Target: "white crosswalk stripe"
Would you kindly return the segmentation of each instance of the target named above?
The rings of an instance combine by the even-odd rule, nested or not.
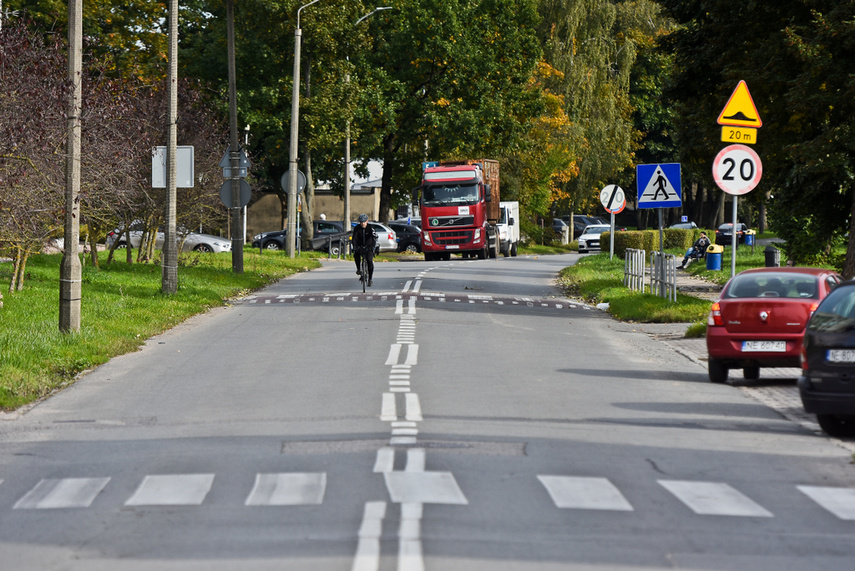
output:
[[[97,496],[104,488],[111,478],[66,478],[64,479],[43,479],[14,505],[14,509],[46,509],[69,508],[84,508],[89,507]]]
[[[659,483],[697,514],[702,515],[718,515],[752,517],[772,517],[771,513],[749,498],[727,484],[723,483],[688,481],[658,480]]]
[[[842,520],[855,520],[855,489],[826,487],[806,486],[801,485],[796,487],[803,493],[809,497],[822,507],[830,512]]]
[[[214,478],[214,474],[181,474],[177,475],[147,475],[133,495],[125,502],[125,506],[197,505],[201,505],[211,488]]]
[[[560,508],[567,508],[597,510],[633,511],[633,507],[613,484],[605,478],[593,477],[580,477],[539,475],[538,478],[545,487],[556,506]]]
[[[322,504],[327,482],[326,473],[281,473],[277,474],[257,474],[255,484],[246,501],[245,505],[265,505],[270,506]]]

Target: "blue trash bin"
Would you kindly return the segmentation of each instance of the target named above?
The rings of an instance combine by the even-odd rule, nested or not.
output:
[[[755,235],[753,234],[746,233],[745,236],[745,245],[748,246],[754,246],[755,242]]]
[[[709,270],[720,271],[722,267],[722,260],[723,246],[712,244],[707,248],[706,259],[706,269]]]

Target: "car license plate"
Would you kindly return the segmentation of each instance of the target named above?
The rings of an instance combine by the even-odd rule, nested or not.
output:
[[[827,361],[831,362],[844,363],[851,363],[855,362],[855,350],[832,349],[827,351]]]
[[[742,352],[786,352],[786,341],[744,341],[742,345]]]
[[[455,249],[459,249],[459,245],[447,245],[446,248],[448,250]]]

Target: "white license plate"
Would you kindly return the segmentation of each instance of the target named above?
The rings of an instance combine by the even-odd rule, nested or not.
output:
[[[455,249],[459,249],[459,245],[447,245],[446,248],[448,250]]]
[[[786,352],[786,341],[744,341],[742,345],[742,352]]]
[[[831,362],[846,363],[851,363],[855,362],[855,350],[849,350],[833,349],[827,351],[827,361]]]

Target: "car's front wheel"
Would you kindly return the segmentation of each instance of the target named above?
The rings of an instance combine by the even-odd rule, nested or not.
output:
[[[714,359],[709,359],[708,366],[708,370],[710,381],[713,383],[724,383],[727,381],[728,373],[728,368],[721,363],[721,362]]]
[[[855,416],[818,414],[817,419],[818,423],[824,432],[835,437],[848,437],[855,436]]]
[[[193,248],[194,251],[202,253],[211,253],[214,251],[212,247],[207,244],[200,244]]]
[[[414,244],[408,244],[404,250],[404,253],[411,254],[417,254],[419,251],[418,247]]]
[[[272,241],[271,241],[264,244],[264,249],[275,251],[279,251],[281,248],[278,242]]]

